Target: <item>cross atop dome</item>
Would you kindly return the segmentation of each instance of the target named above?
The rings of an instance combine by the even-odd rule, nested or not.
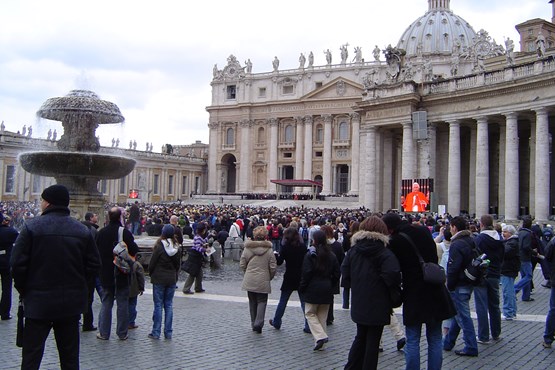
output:
[[[449,10],[450,8],[450,0],[428,0],[429,4],[429,11],[436,10]]]

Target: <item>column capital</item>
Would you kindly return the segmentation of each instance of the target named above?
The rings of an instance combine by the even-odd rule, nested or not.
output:
[[[267,123],[272,127],[277,127],[278,123],[278,119],[276,118],[269,118],[268,120],[267,118]]]
[[[486,116],[477,116],[479,117],[474,117],[474,118],[477,122],[477,124],[486,124],[490,123],[488,121],[488,117]]]
[[[244,119],[240,121],[239,124],[242,127],[248,127],[253,125],[253,121],[248,119]]]
[[[323,118],[323,119],[325,123],[331,123],[332,121],[332,115],[330,114],[324,114],[320,116]]]
[[[518,117],[518,113],[516,112],[512,112],[512,111],[510,112],[500,113],[506,117],[506,119],[517,119]]]
[[[373,126],[369,126],[367,129],[369,134],[370,133],[375,134],[377,131],[377,127]]]
[[[313,116],[309,115],[306,115],[304,118],[304,120],[305,124],[310,125],[313,123]]]
[[[296,124],[299,126],[303,125],[304,123],[303,118],[302,116],[299,116],[295,117]]]
[[[532,108],[532,110],[536,112],[536,115],[543,115],[541,116],[547,115],[547,108],[545,107],[540,107],[536,108]]]
[[[208,125],[208,127],[212,130],[218,129],[220,127],[220,123],[218,122],[209,122]]]
[[[410,129],[408,128],[412,129],[412,121],[403,121],[405,122],[401,122],[401,124],[404,130],[405,129]]]
[[[359,121],[360,123],[360,117],[361,117],[359,113],[358,112],[354,112],[350,114],[351,119],[354,121]]]
[[[456,120],[452,120],[447,122],[450,127],[460,127],[460,122],[462,122],[458,119],[454,119]]]

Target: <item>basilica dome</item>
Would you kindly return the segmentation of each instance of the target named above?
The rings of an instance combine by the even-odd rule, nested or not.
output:
[[[476,33],[468,22],[455,14],[450,10],[450,0],[428,0],[429,4],[429,9],[425,14],[414,21],[405,31],[398,42],[397,47],[405,50],[407,57],[422,55],[450,54],[455,50],[462,52],[466,47],[470,46]]]

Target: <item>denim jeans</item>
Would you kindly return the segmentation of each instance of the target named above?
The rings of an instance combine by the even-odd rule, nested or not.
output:
[[[482,284],[474,288],[474,293],[475,303],[478,325],[478,339],[485,341],[489,340],[490,329],[491,327],[491,336],[495,339],[499,338],[501,331],[501,317],[499,291],[499,278],[493,277],[487,277]]]
[[[140,221],[136,221],[132,222],[132,234],[135,235],[140,235]]]
[[[501,281],[503,298],[503,315],[507,318],[516,318],[517,308],[516,298],[514,286],[515,277],[503,276],[502,274],[500,281]]]
[[[533,275],[532,267],[532,263],[529,261],[522,262],[521,260],[521,265],[520,270],[521,278],[515,285],[515,294],[522,290],[522,301],[526,301],[530,299],[531,288],[531,284]]]
[[[99,315],[99,320],[98,329],[101,336],[105,338],[109,338],[111,332],[112,310],[115,299],[117,306],[117,320],[116,333],[120,339],[127,336],[129,321],[128,303],[129,293],[129,287],[115,288],[117,287],[103,287],[101,300],[102,302],[101,309]]]
[[[442,366],[442,321],[426,323],[426,335],[428,346],[428,370],[440,370]],[[406,337],[405,357],[406,361],[406,370],[420,370],[420,341],[422,325],[411,325],[405,327]]]
[[[164,311],[164,335],[166,339],[171,339],[173,330],[172,331],[173,315],[173,299],[175,291],[175,284],[169,285],[153,284],[153,298],[154,304],[153,319],[152,336],[159,338],[161,333],[162,315],[162,311]]]
[[[279,302],[274,315],[273,321],[273,325],[276,329],[280,329],[282,322],[282,318],[284,314],[288,301],[290,297],[293,292],[292,290],[282,290],[281,293]],[[299,292],[298,294],[304,318],[305,307],[304,300]],[[304,329],[308,329],[308,324],[305,317]]]
[[[273,251],[279,253],[280,253],[281,247],[281,240],[279,239],[271,239],[272,247]]]
[[[470,312],[469,302],[472,294],[473,289],[471,285],[457,286],[451,294],[451,296],[457,312],[448,333],[443,340],[443,348],[446,350],[451,350],[454,346],[461,329],[463,330],[463,337],[465,345],[464,351],[470,354],[478,355],[478,350],[476,334]]]
[[[128,304],[129,320],[129,324],[135,324],[135,322],[137,315],[137,305],[138,297],[136,296],[134,297],[129,297]]]
[[[544,336],[544,342],[549,343],[553,343],[555,334],[555,287],[552,287],[551,290],[549,305],[549,310],[546,319],[545,329]]]

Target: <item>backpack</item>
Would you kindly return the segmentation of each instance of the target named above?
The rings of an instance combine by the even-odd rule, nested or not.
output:
[[[279,228],[276,226],[272,226],[271,231],[272,240],[273,239],[278,239],[279,237]]]
[[[543,232],[543,236],[545,243],[549,243],[553,237],[553,231],[550,227],[546,227]]]
[[[123,274],[128,275],[132,270],[132,266],[133,262],[130,257],[128,253],[127,245],[123,240],[123,232],[124,228],[119,226],[118,233],[118,241],[113,249],[113,253],[114,257],[113,262],[118,271]]]
[[[302,226],[301,234],[303,241],[307,244],[309,236],[308,229],[309,228],[303,227]]]
[[[481,284],[485,278],[487,274],[487,269],[489,265],[489,261],[486,254],[480,254],[479,250],[472,240],[472,245],[471,245],[473,257],[470,263],[465,267],[464,273],[466,281],[472,285],[476,286]]]

